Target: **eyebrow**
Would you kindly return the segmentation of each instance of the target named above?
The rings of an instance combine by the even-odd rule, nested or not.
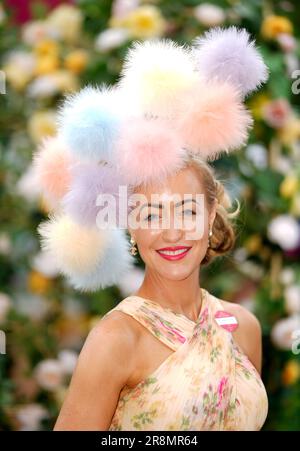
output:
[[[161,203],[157,204],[145,203],[147,204],[143,204],[140,210],[140,211],[145,207],[152,207],[162,209],[163,207],[163,205]],[[195,199],[185,199],[181,201],[180,201],[175,204],[175,207],[182,205],[183,203],[192,202],[197,203]]]

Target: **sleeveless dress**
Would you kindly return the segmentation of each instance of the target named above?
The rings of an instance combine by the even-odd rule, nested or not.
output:
[[[214,316],[218,310],[224,310],[221,301],[202,287],[202,302],[201,311],[196,322],[189,319],[185,315],[164,307],[154,301],[133,295],[126,298],[106,314],[119,310],[131,316],[152,333],[155,337],[174,351],[160,364],[158,368],[133,388],[125,385],[120,393],[117,406],[108,430],[177,431],[227,430],[255,431],[261,429],[266,419],[268,411],[268,398],[262,379],[252,363],[234,340],[232,333],[218,324]]]

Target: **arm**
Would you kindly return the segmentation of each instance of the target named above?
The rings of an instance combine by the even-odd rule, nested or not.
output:
[[[132,332],[126,325],[126,321],[118,316],[118,312],[114,312],[106,318],[100,321],[90,332],[82,349],[65,399],[55,426],[53,430],[108,430],[117,404],[120,392],[130,375],[133,367],[133,361],[134,337]]]
[[[244,307],[237,304],[233,304],[234,308],[232,309],[232,313],[236,316],[239,323],[239,326],[233,334],[238,344],[258,371],[259,374],[261,374],[262,361],[262,334],[261,327],[260,323],[255,315]]]

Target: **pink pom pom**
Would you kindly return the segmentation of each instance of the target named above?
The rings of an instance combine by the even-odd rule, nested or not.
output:
[[[169,124],[162,119],[152,119],[134,118],[123,125],[118,142],[116,146],[117,150],[118,171],[124,176],[126,184],[137,185],[144,183],[160,182],[164,178],[170,173],[179,169],[182,167],[182,156],[185,152],[182,146],[182,140],[180,136]]]
[[[66,193],[70,183],[70,170],[72,162],[72,159],[68,150],[65,146],[57,137],[53,138],[47,138],[34,156],[33,163],[36,176],[36,180],[46,198],[53,202],[59,201]]]
[[[186,107],[181,116],[176,119],[176,125],[184,140],[184,145],[191,150],[200,154],[207,160],[212,161],[219,157],[222,152],[228,152],[242,146],[248,138],[248,130],[253,121],[250,114],[242,103],[238,90],[229,83],[216,80],[206,81],[200,79],[198,85],[191,96],[186,99]]]

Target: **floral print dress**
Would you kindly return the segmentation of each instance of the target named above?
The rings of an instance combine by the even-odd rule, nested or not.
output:
[[[133,388],[124,386],[120,393],[118,403],[109,430],[176,431],[227,430],[260,430],[265,422],[268,411],[268,398],[263,382],[255,367],[233,339],[233,334],[218,324],[214,316],[218,310],[225,310],[220,300],[202,288],[203,300],[200,314],[196,322],[153,301],[137,296],[129,296],[106,314],[119,310],[131,316],[151,332],[155,337],[174,351],[162,363],[156,370]]]

